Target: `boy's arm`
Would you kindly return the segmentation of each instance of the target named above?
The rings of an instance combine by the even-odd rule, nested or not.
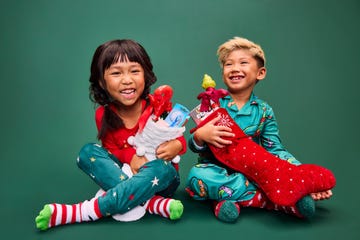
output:
[[[269,152],[277,156],[281,159],[286,160],[291,163],[295,165],[300,165],[301,163],[289,152],[284,147],[281,142],[281,138],[280,138],[278,125],[273,111],[270,107],[267,110],[265,123],[260,136],[260,142],[262,146],[263,147]]]
[[[222,148],[228,145],[232,144],[232,141],[226,138],[234,137],[234,135],[231,128],[226,126],[217,125],[217,123],[221,118],[221,116],[218,116],[213,119],[197,128],[195,132],[191,136],[189,143],[189,148],[195,152],[205,151],[206,144],[210,144],[218,148]]]
[[[191,134],[188,140],[188,145],[189,149],[195,153],[198,153],[207,151],[208,148],[206,144],[202,146],[197,145],[194,139],[194,134]]]

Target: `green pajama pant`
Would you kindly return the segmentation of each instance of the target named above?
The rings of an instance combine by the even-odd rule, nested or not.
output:
[[[122,214],[137,206],[142,204],[155,195],[170,196],[175,192],[179,184],[179,175],[170,162],[158,159],[148,162],[141,167],[138,173],[129,178],[121,169],[122,165],[115,156],[98,144],[91,143],[85,145],[81,150],[77,162],[79,167],[97,183],[99,187],[106,191],[105,195],[99,197],[99,206],[100,210],[103,215],[111,215],[119,213]]]
[[[191,197],[197,200],[213,200],[217,201],[228,200],[236,202],[244,201],[252,199],[257,189],[256,185],[248,180],[243,174],[239,173],[230,173],[224,168],[214,164],[210,163],[202,163],[196,165],[192,167],[188,175],[187,182],[186,186],[188,191],[191,192]]]

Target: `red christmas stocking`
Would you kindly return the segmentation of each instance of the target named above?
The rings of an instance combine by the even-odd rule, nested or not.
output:
[[[211,145],[209,147],[217,159],[222,163],[236,171],[241,172],[251,180],[256,182],[269,199],[275,204],[283,206],[294,206],[299,199],[309,194],[328,190],[334,187],[336,183],[336,179],[331,171],[323,167],[312,164],[293,165],[271,154],[262,147],[251,140],[251,137],[247,136],[230,116],[224,108],[218,108],[202,121],[197,127],[201,126],[220,115],[221,115],[221,120],[217,122],[217,125],[224,125],[230,127],[235,135],[232,139],[232,144],[224,148],[217,148]]]

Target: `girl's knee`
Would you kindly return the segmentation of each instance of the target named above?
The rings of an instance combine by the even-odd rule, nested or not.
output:
[[[172,166],[171,162],[162,160],[158,159],[160,160],[155,160],[147,162],[144,166],[141,167],[141,171],[142,170],[150,169],[148,170],[154,175],[158,176],[158,178],[167,179],[173,179],[177,177],[177,172],[173,165]]]
[[[80,151],[77,159],[77,163],[78,167],[82,169],[88,165],[91,160],[91,158],[94,154],[95,151],[98,151],[99,148],[101,148],[101,146],[95,143],[88,143],[83,146]]]
[[[166,198],[172,197],[178,188],[180,184],[180,177],[181,176],[177,175],[167,188],[156,194]]]

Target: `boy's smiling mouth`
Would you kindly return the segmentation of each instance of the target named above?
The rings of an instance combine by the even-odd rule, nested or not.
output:
[[[234,76],[230,76],[229,79],[233,81],[236,81],[241,80],[245,77],[242,75],[238,75]]]

